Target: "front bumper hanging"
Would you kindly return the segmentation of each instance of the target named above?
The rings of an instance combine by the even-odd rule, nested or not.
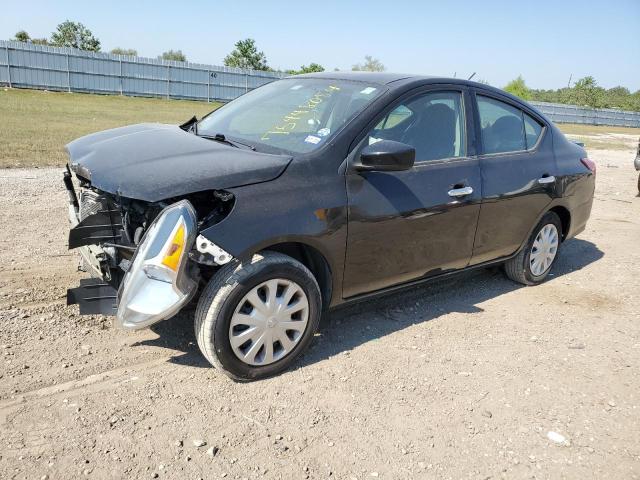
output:
[[[72,289],[67,289],[67,305],[79,304],[79,313],[82,315],[91,315],[95,314],[110,315],[115,315],[117,306],[117,290],[112,286],[97,278],[80,279],[80,286]]]

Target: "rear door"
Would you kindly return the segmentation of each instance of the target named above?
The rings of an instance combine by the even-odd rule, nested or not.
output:
[[[537,220],[553,199],[555,190],[555,176],[557,171],[553,149],[551,132],[547,131],[543,120],[536,118],[534,112],[526,112],[508,98],[477,89],[474,93],[474,101],[477,136],[479,143],[483,190],[482,202],[471,264],[477,264],[513,254],[522,244]]]
[[[350,158],[357,156],[363,147],[382,139],[402,142],[416,147],[416,161],[412,170],[396,172],[351,172],[346,175],[349,214],[347,249],[344,277],[344,297],[349,297],[451,270],[465,267],[470,260],[481,200],[481,181],[478,160],[470,150],[467,140],[474,121],[470,118],[471,110],[466,108],[471,100],[467,90],[454,85],[449,88],[425,89],[398,100],[377,118],[363,135]]]

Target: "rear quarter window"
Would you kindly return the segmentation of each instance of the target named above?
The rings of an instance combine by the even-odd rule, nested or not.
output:
[[[529,115],[524,113],[525,136],[527,148],[529,149],[533,148],[536,144],[542,132],[543,126],[536,120]]]

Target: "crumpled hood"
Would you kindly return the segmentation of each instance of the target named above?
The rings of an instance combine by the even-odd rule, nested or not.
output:
[[[73,141],[66,146],[70,156],[70,167],[80,176],[91,181],[91,185],[106,192],[130,198],[153,202],[205,190],[229,188],[272,180],[283,172],[291,160],[290,156],[261,153],[230,146],[211,140],[205,139],[184,131],[177,126],[158,124],[139,124],[104,131],[88,135]]]

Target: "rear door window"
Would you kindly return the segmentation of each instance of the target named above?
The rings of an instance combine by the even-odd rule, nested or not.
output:
[[[483,145],[483,153],[489,154],[512,152],[526,150],[526,144],[524,128],[523,112],[521,110],[501,101],[481,95],[476,95],[481,127],[481,133]]]

